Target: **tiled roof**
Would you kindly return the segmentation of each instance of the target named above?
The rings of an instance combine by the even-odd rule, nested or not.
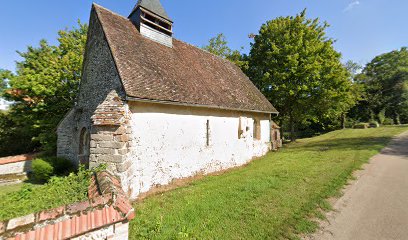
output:
[[[143,100],[156,101],[177,104],[182,104],[224,109],[273,113],[278,112],[248,78],[237,66],[229,61],[181,41],[173,39],[173,49],[150,40],[141,35],[131,21],[104,8],[94,4],[93,9],[96,13],[104,31],[126,92],[130,100]]]
[[[111,225],[116,223],[129,221],[135,217],[133,209],[121,187],[119,180],[106,172],[100,172],[93,178],[88,191],[89,201],[81,202],[34,214],[10,220],[6,222],[0,222],[0,240],[4,235],[10,240],[18,240],[23,239],[27,240],[46,239],[70,239],[103,227]]]

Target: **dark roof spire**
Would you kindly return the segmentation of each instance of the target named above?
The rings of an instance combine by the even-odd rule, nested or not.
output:
[[[142,7],[166,19],[167,20],[172,21],[163,7],[160,1],[161,0],[138,0],[138,2],[133,11],[132,12],[136,10],[138,7]]]

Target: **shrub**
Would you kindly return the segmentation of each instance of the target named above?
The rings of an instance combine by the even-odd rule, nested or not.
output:
[[[356,129],[366,129],[370,126],[369,125],[368,123],[357,123],[359,124],[355,124],[353,128]]]
[[[370,121],[369,126],[371,128],[376,128],[380,127],[380,124],[376,121]]]
[[[390,118],[385,118],[383,122],[383,125],[394,125],[394,120]]]
[[[42,159],[44,160],[52,165],[54,169],[54,175],[61,176],[66,176],[75,171],[75,167],[72,162],[64,158],[52,157],[46,157]]]
[[[48,162],[42,159],[37,159],[32,162],[32,176],[35,181],[40,183],[44,183],[48,181],[54,174],[54,167]]]
[[[78,172],[69,174],[67,177],[53,177],[44,185],[33,188],[33,185],[28,185],[19,191],[8,194],[0,198],[0,221],[2,221],[40,211],[54,208],[68,204],[86,200],[91,177],[94,171],[101,171],[103,168],[94,169],[93,171],[89,170],[85,170],[85,168],[81,166]],[[42,160],[34,160],[38,163],[50,165],[46,162]]]

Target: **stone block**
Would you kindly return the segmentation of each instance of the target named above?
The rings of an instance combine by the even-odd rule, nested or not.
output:
[[[116,153],[115,150],[116,149],[108,148],[91,148],[90,150],[91,154],[95,154],[108,155],[114,155]]]
[[[29,215],[17,218],[10,220],[9,221],[7,225],[7,231],[10,230],[15,229],[15,228],[23,226],[34,223],[35,219],[34,213]]]
[[[130,139],[128,135],[126,134],[121,135],[115,136],[115,140],[119,142],[128,142]]]
[[[90,143],[90,148],[96,148],[97,146],[97,142],[93,140],[91,140]]]
[[[121,149],[117,150],[119,155],[127,155],[125,154],[129,153],[129,149],[127,148],[123,148],[125,149]]]
[[[99,143],[99,147],[103,148],[107,148],[122,149],[126,146],[126,143],[122,142],[107,141],[105,142],[101,142]]]
[[[115,134],[119,135],[127,133],[126,132],[126,127],[124,126],[119,127],[116,131]]]
[[[116,165],[117,167],[117,171],[120,173],[127,171],[131,166],[131,163],[133,163],[129,160],[126,161],[122,163],[120,163]]]
[[[122,163],[124,159],[124,156],[120,155],[102,155],[98,157],[98,162],[101,163]]]
[[[113,136],[110,134],[92,134],[91,136],[91,140],[96,141],[111,141],[113,140]]]

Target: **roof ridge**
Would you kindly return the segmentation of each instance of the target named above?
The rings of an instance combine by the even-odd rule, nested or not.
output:
[[[197,49],[205,52],[222,60],[227,61],[231,63],[229,60],[217,55],[210,52],[206,50],[194,45],[179,39],[173,37],[173,40],[175,40],[187,45],[191,46]],[[113,11],[98,4],[94,2],[93,5],[103,9],[111,13],[124,19],[128,21],[130,21],[129,18],[127,18]],[[153,42],[154,42],[153,40],[146,38],[149,40]]]
[[[129,21],[130,21],[128,18],[121,15],[109,9],[98,4],[94,2],[93,2],[92,6],[94,7],[95,6],[102,9],[107,11],[126,20]]]

